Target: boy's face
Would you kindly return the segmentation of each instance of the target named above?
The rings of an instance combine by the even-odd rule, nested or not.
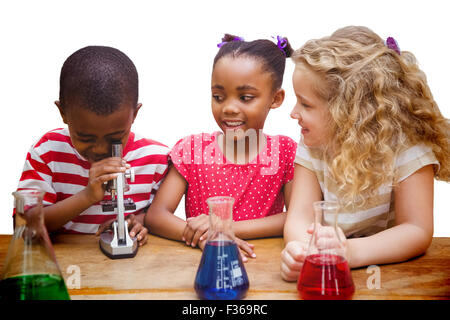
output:
[[[54,102],[58,107],[64,122],[68,127],[71,140],[74,147],[78,153],[91,163],[99,161],[105,158],[111,157],[111,150],[112,142],[119,140],[125,148],[131,128],[132,123],[133,123],[142,104],[138,104],[135,109],[130,104],[125,104],[109,115],[99,115],[83,107],[70,104],[64,109],[61,108],[59,101]]]

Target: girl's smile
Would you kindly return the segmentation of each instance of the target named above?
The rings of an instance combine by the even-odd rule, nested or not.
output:
[[[238,119],[223,119],[222,122],[222,129],[229,130],[233,130],[242,129],[244,126],[246,122]]]

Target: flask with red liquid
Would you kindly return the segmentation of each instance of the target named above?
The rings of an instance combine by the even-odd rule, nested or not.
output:
[[[314,209],[314,231],[308,247],[308,252],[303,265],[297,284],[297,288],[302,299],[312,300],[351,299],[354,293],[355,289],[350,270],[347,262],[344,243],[345,239],[345,235],[337,226],[337,219],[339,206],[337,202],[331,201],[318,201],[313,203]]]

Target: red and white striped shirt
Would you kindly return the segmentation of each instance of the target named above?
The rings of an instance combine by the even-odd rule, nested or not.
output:
[[[18,190],[30,188],[38,188],[45,191],[43,205],[47,206],[63,200],[83,190],[88,185],[90,164],[76,150],[73,146],[67,128],[61,128],[50,131],[38,140],[29,150],[20,180]],[[125,192],[124,197],[132,199],[136,205],[136,211],[127,211],[125,215],[136,213],[149,206],[153,199],[155,194],[168,170],[168,153],[170,149],[166,146],[153,140],[147,139],[130,132],[128,141],[123,151],[123,158],[135,171],[135,183],[128,182],[131,190]],[[113,212],[103,212],[100,203],[96,203],[83,212],[74,219],[65,224],[62,228],[64,232],[75,233],[95,233],[100,224],[116,216]],[[105,193],[104,200],[110,200],[111,196]]]

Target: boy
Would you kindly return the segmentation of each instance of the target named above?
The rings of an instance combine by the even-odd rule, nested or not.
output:
[[[89,46],[76,51],[65,62],[61,70],[59,101],[55,101],[64,122],[68,128],[56,129],[47,133],[34,144],[28,152],[18,189],[37,188],[44,190],[44,211],[45,223],[49,232],[59,230],[72,233],[99,233],[107,228],[116,215],[102,211],[101,200],[111,199],[110,195],[105,195],[105,183],[132,166],[135,172],[135,182],[130,184],[130,190],[124,194],[126,198],[130,198],[136,203],[136,210],[132,212],[126,211],[131,237],[136,236],[141,246],[147,242],[147,230],[143,225],[144,213],[152,201],[155,193],[167,171],[169,149],[156,141],[145,139],[131,132],[131,126],[142,104],[138,103],[138,74],[133,62],[119,50],[110,47],[96,46]],[[123,159],[111,157],[111,143],[119,139],[123,146]]]

